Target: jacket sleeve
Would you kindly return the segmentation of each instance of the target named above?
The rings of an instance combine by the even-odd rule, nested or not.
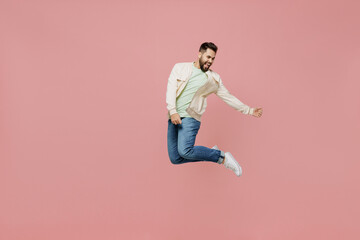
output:
[[[238,111],[242,112],[243,114],[247,114],[252,115],[255,109],[248,106],[243,103],[238,99],[234,96],[230,94],[230,93],[226,88],[222,82],[221,78],[219,78],[219,87],[216,93],[216,95],[220,98],[226,103],[230,106]]]
[[[166,95],[166,99],[167,109],[170,115],[177,113],[176,108],[176,99],[177,81],[177,74],[178,70],[177,69],[177,65],[175,64],[172,70],[168,79],[167,90]]]

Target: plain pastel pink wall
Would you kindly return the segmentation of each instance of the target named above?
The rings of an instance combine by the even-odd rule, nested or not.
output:
[[[360,206],[359,144],[360,138],[360,32],[359,1],[334,1],[103,1],[18,1],[2,0],[0,4],[0,192],[0,240],[53,239],[273,239],[359,239]],[[167,117],[165,101],[166,83],[172,67],[176,62],[195,61],[200,43],[211,40],[220,47],[212,69],[219,73],[228,89],[243,102],[253,107],[264,107],[263,117],[259,119],[236,112],[215,96],[210,96],[196,143],[211,147],[215,143],[222,149],[233,153],[244,168],[244,174],[239,178],[222,166],[211,163],[172,165],[168,159],[166,145]]]

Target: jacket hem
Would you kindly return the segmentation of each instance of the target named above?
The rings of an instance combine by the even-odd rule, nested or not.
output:
[[[201,121],[201,115],[196,112],[192,109],[191,108],[187,108],[186,111],[190,116],[199,121]]]

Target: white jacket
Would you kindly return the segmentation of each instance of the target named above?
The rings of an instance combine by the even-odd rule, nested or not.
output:
[[[254,109],[244,104],[238,99],[234,96],[230,94],[223,84],[220,75],[210,69],[204,73],[207,73],[208,78],[207,82],[197,90],[189,106],[186,110],[188,114],[200,122],[202,115],[205,111],[207,104],[206,99],[209,94],[214,93],[230,106],[244,114],[253,114]],[[192,72],[192,67],[195,62],[183,62],[181,63],[176,63],[173,68],[171,72],[168,80],[166,96],[167,109],[170,117],[173,113],[177,113],[176,108],[176,99],[182,92],[191,76]]]

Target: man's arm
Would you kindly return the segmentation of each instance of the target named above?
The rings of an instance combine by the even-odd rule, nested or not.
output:
[[[176,75],[177,75],[176,63],[172,69],[172,70],[168,79],[167,89],[166,96],[167,109],[170,115],[177,113],[176,108],[176,97],[177,83],[177,79]]]
[[[167,109],[171,118],[171,122],[176,125],[177,124],[181,124],[181,120],[179,114],[177,113],[176,106],[176,100],[177,80],[177,68],[176,64],[175,64],[172,70],[168,79],[167,89],[166,96]]]
[[[217,96],[219,97],[226,103],[230,106],[238,111],[242,112],[244,114],[253,115],[255,109],[248,106],[243,103],[238,99],[234,96],[230,94],[230,93],[226,88],[222,82],[221,78],[219,76],[219,87],[217,92],[216,93]]]

